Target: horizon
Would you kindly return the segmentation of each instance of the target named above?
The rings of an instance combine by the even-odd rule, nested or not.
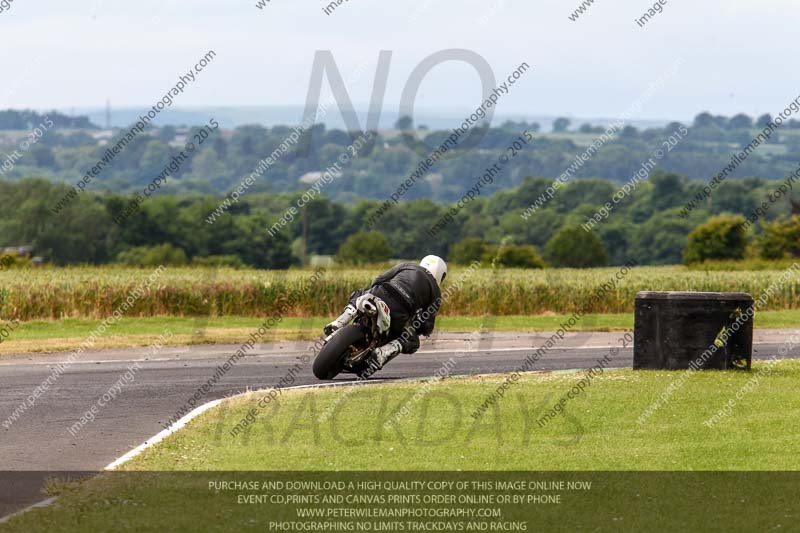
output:
[[[302,123],[303,105],[224,106],[214,105],[198,105],[194,106],[175,106],[164,111],[152,122],[156,127],[173,126],[192,126],[204,123],[207,112],[230,113],[219,118],[223,126],[231,129],[245,125],[256,124],[266,127],[293,126]],[[543,132],[547,132],[557,118],[568,118],[571,122],[567,131],[576,131],[582,124],[599,125],[608,125],[619,117],[587,116],[578,116],[569,113],[554,115],[514,114],[497,112],[490,124],[495,128],[507,120],[540,123]],[[416,128],[446,129],[453,126],[444,123],[454,119],[459,121],[467,109],[449,108],[416,108],[417,121]],[[74,107],[6,108],[2,110],[23,111],[30,110],[38,113],[57,112],[70,117],[86,116],[96,126],[103,129],[107,110],[105,106]],[[700,110],[688,117],[632,118],[625,122],[639,129],[658,128],[673,122],[691,125],[696,116],[709,110]],[[135,118],[129,118],[145,112],[148,108],[141,106],[124,106],[116,107],[111,105],[111,128],[128,128]],[[317,119],[316,123],[323,124],[329,129],[345,129],[345,123],[339,110],[334,106],[334,110]],[[383,111],[380,118],[380,130],[393,130],[395,121],[400,117],[398,111]],[[355,105],[354,109],[361,125],[365,123],[368,111],[366,106]],[[237,120],[235,113],[258,112],[263,114],[256,120]],[[738,114],[738,112],[723,116],[730,118]],[[280,118],[295,114],[293,119]],[[747,115],[755,120],[758,115]]]

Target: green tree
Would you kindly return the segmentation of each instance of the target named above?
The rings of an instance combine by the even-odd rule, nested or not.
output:
[[[294,237],[303,237],[303,217],[308,229],[308,249],[309,253],[325,255],[333,255],[347,235],[342,233],[341,221],[345,218],[346,210],[341,204],[335,203],[324,196],[313,200],[301,207],[297,219],[292,228]]]
[[[759,197],[755,192],[760,183],[750,180],[730,180],[725,182],[714,192],[711,210],[713,214],[733,213],[748,214],[754,212],[760,202]]]
[[[33,161],[36,166],[47,168],[56,168],[56,160],[52,150],[44,145],[37,145],[32,148],[30,152]]]
[[[177,133],[177,131],[175,127],[171,125],[166,125],[157,130],[155,135],[158,139],[164,143],[169,143],[174,140]]]
[[[630,258],[635,259],[641,264],[651,264],[658,265],[679,264],[682,259],[681,252],[686,246],[688,234],[694,226],[704,220],[704,213],[700,210],[693,211],[690,216],[685,218],[680,216],[680,208],[674,208],[658,213],[641,223],[629,226],[633,230],[629,250]]]
[[[707,260],[736,259],[743,259],[747,242],[743,225],[745,221],[743,216],[722,215],[713,218],[697,227],[689,234],[687,246],[683,254],[684,262],[687,264],[703,262]]]
[[[780,259],[789,256],[800,257],[800,215],[795,215],[786,220],[769,223],[764,225],[764,233],[760,242],[761,247],[760,254],[763,259]]]
[[[593,232],[588,232],[579,226],[561,228],[546,245],[546,253],[553,264],[560,267],[585,268],[605,266],[608,261],[608,254],[600,238]]]
[[[151,140],[145,145],[143,153],[139,162],[139,167],[138,178],[139,183],[148,183],[154,178],[162,172],[164,167],[170,163],[174,154],[171,148],[162,142],[157,140]]]
[[[195,257],[192,261],[192,265],[207,267],[220,268],[228,267],[237,269],[245,266],[242,260],[238,256],[232,255],[214,255],[206,257]]]
[[[224,253],[238,256],[247,264],[256,268],[269,269],[285,269],[298,263],[291,250],[291,241],[286,230],[280,231],[271,237],[265,230],[271,224],[272,220],[260,215],[245,217],[239,217],[236,221],[234,233],[229,237],[224,247]]]
[[[620,265],[625,263],[632,257],[629,250],[631,239],[632,241],[633,228],[630,223],[616,218],[601,225],[597,230],[598,235],[603,242],[605,248],[609,253],[609,263],[615,265]]]
[[[567,131],[571,123],[570,119],[563,117],[558,117],[553,123],[553,132],[559,133]]]
[[[447,260],[452,263],[466,265],[476,261],[480,261],[486,255],[491,253],[492,249],[491,245],[486,242],[482,239],[477,237],[468,237],[452,245],[447,256]]]
[[[392,254],[392,249],[384,235],[379,232],[360,232],[349,236],[340,247],[336,256],[336,260],[344,264],[366,264],[383,262],[389,260]]]
[[[753,122],[752,118],[745,114],[741,113],[731,118],[727,125],[731,129],[749,129],[753,127]]]
[[[714,117],[710,113],[706,112],[702,112],[695,117],[694,122],[694,128],[704,128],[713,126],[714,122]]]
[[[676,174],[670,173],[665,173],[657,169],[651,174],[650,181],[653,185],[651,196],[651,205],[654,210],[659,211],[664,210],[668,208],[680,206],[685,202],[686,196],[684,189],[684,180]]]
[[[402,130],[407,130],[413,128],[413,119],[408,116],[401,116],[395,123],[395,129]]]
[[[497,264],[504,267],[513,268],[525,268],[538,269],[546,266],[544,261],[534,246],[530,245],[519,245],[510,244],[506,245],[502,245],[496,253],[490,252],[484,256],[484,261],[489,262],[496,256]]]
[[[13,186],[8,186],[9,190],[0,190],[0,211],[4,215],[0,219],[0,242],[5,245],[33,245],[36,254],[58,265],[81,263],[104,263],[110,260],[108,245],[114,225],[106,212],[105,207],[94,194],[89,193],[81,195],[69,202],[55,215],[50,209],[63,199],[69,187],[52,185],[43,180],[24,180]]]
[[[765,128],[772,120],[772,118],[770,114],[764,114],[760,116],[759,116],[756,121],[756,126],[759,128]]]
[[[718,115],[713,117],[713,122],[714,126],[719,127],[717,128],[723,129],[727,128],[729,123],[728,118],[722,115]]]
[[[182,266],[188,263],[187,255],[182,249],[174,247],[170,244],[166,243],[158,246],[143,246],[130,249],[119,254],[116,259],[118,263],[130,266],[157,267],[161,265]]]
[[[210,149],[205,149],[192,156],[191,162],[192,176],[202,181],[206,181],[221,187],[224,185],[217,180],[224,175],[226,171],[224,165],[219,159],[215,151]]]

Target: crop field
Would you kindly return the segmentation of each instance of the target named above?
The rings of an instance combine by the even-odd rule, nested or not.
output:
[[[165,267],[148,287],[147,280],[155,270],[111,267],[80,267],[9,270],[0,273],[0,317],[5,320],[22,320],[78,318],[101,319],[111,316],[125,301],[133,302],[124,315],[135,317],[168,316],[226,316],[259,317],[277,313],[283,316],[330,316],[340,311],[352,290],[366,285],[381,268],[320,271],[316,276],[312,270],[272,271]],[[760,311],[800,308],[800,281],[795,274],[785,281],[785,270],[769,269],[754,271],[692,270],[682,267],[639,267],[630,269],[620,280],[614,281],[619,269],[612,267],[586,270],[562,269],[526,270],[481,268],[477,270],[453,268],[448,279],[451,290],[442,309],[443,316],[520,315],[567,314],[577,311],[588,313],[630,313],[633,309],[635,293],[644,290],[672,290],[749,292],[757,299],[769,287],[773,293]],[[602,297],[592,301],[592,296],[603,283],[608,287]]]

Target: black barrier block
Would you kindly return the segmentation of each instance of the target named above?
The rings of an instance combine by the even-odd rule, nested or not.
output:
[[[666,292],[645,291],[637,294],[635,301],[634,347],[633,369],[673,370],[690,369],[750,369],[752,356],[753,320],[746,312],[753,306],[753,297],[746,293]]]

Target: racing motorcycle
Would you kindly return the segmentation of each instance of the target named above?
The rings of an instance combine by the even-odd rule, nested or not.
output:
[[[391,323],[390,310],[385,302],[372,294],[367,293],[358,298],[355,306],[357,311],[352,323],[341,328],[326,337],[313,363],[313,373],[318,379],[327,380],[332,379],[340,373],[350,373],[366,378],[379,369],[373,354],[374,348],[384,345]]]

